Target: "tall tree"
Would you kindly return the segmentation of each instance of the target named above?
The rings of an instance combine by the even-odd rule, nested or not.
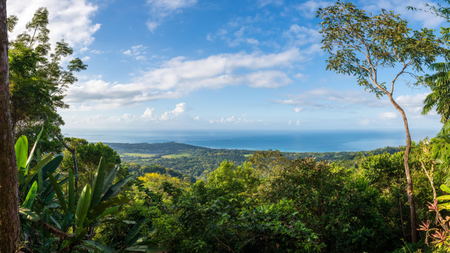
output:
[[[17,168],[14,147],[11,121],[9,105],[10,104],[9,95],[9,76],[8,53],[7,15],[6,10],[6,0],[1,0],[0,3],[0,139],[0,229],[0,253],[8,253],[15,252],[19,243],[20,237],[20,227],[18,203]]]
[[[65,92],[69,85],[78,81],[73,73],[86,69],[86,65],[78,58],[73,59],[65,69],[61,65],[62,59],[71,55],[73,51],[64,40],[57,42],[52,51],[49,41],[48,17],[49,13],[46,8],[39,8],[26,26],[26,31],[19,35],[15,40],[10,42],[9,57],[10,74],[11,110],[12,125],[15,137],[25,135],[30,139],[30,143],[34,143],[34,138],[44,125],[45,131],[40,144],[41,151],[55,151],[60,152],[62,148],[60,141],[56,139],[55,132],[60,134],[60,126],[64,124],[63,118],[57,113],[57,109],[70,107],[63,100]],[[9,30],[13,30],[17,17],[9,17],[10,23]]]
[[[355,76],[359,85],[372,92],[379,98],[386,95],[392,104],[402,116],[406,135],[406,146],[404,156],[404,166],[407,183],[407,196],[410,207],[411,229],[411,242],[417,242],[416,219],[416,212],[413,193],[413,184],[408,161],[411,147],[411,138],[406,113],[393,97],[395,84],[399,77],[406,74],[416,78],[415,72],[423,72],[423,65],[428,65],[434,62],[437,56],[447,56],[448,51],[443,47],[444,41],[433,34],[433,30],[426,29],[416,30],[409,29],[407,21],[402,19],[391,11],[382,10],[379,15],[366,14],[365,10],[359,10],[353,3],[339,1],[334,5],[318,10],[317,17],[323,18],[321,24],[322,28],[320,32],[323,34],[322,47],[329,55],[327,62],[327,69],[339,73]],[[386,68],[391,68],[398,72],[390,80],[390,88],[386,87],[386,82],[381,79],[379,74]],[[406,70],[412,69],[413,73]]]

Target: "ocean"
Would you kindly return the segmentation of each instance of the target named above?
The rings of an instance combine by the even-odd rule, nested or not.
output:
[[[250,150],[278,150],[286,152],[326,152],[349,151],[367,151],[388,146],[397,147],[401,145],[405,145],[405,132],[400,130],[392,131],[342,130],[330,131],[270,131],[230,130],[226,131],[212,130],[163,131],[150,131],[146,132],[126,131],[91,131],[63,130],[63,134],[67,137],[74,137],[86,139],[90,142],[138,143],[153,143],[176,142],[211,148],[237,149]],[[427,130],[411,131],[412,141],[418,141],[426,137],[434,137],[438,131]]]

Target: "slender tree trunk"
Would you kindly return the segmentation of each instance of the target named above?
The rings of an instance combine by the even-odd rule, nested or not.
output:
[[[407,185],[406,190],[407,192],[408,202],[410,206],[411,232],[411,239],[413,243],[417,242],[416,216],[416,211],[414,199],[413,186],[409,165],[409,157],[411,146],[411,138],[407,119],[406,115],[404,111],[396,102],[393,98],[392,95],[388,94],[389,98],[391,102],[394,106],[401,114],[403,119],[406,135],[406,142],[407,142],[404,155],[404,161],[405,173],[407,181]]]
[[[401,225],[404,237],[404,240],[407,240],[403,217],[402,203],[401,198],[401,177],[399,177],[398,187],[399,201],[399,209]]]
[[[20,236],[20,226],[18,204],[17,168],[12,131],[10,110],[9,105],[9,77],[8,54],[7,16],[6,9],[6,0],[0,0],[0,91],[0,253],[11,253],[15,252],[19,244]]]

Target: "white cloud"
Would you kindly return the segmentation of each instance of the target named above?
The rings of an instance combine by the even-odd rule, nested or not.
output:
[[[422,11],[411,11],[407,10],[406,6],[411,6],[429,11],[429,7],[426,7],[425,4],[436,5],[436,1],[422,0],[371,0],[369,1],[364,1],[363,9],[374,14],[380,13],[381,9],[392,10],[396,14],[400,14],[402,19],[407,19],[405,20],[421,23],[424,27],[433,28],[437,28],[446,20],[436,16],[431,13],[429,13]]]
[[[245,85],[255,88],[276,88],[293,82],[285,72],[273,69],[292,66],[295,62],[310,60],[307,53],[296,48],[294,48],[275,54],[265,54],[259,53],[248,54],[243,52],[234,54],[219,54],[196,60],[188,60],[184,57],[177,57],[162,63],[160,67],[151,69],[137,74],[130,83],[112,83],[97,79],[76,83],[69,88],[65,101],[73,105],[74,109],[88,110],[94,108],[114,108],[142,103],[149,100],[178,98],[195,90],[204,88],[211,89],[216,89],[232,85]],[[135,47],[135,51],[139,52],[144,47]],[[134,54],[133,47],[129,52]]]
[[[84,61],[89,61],[90,59],[90,57],[88,56],[86,56],[81,59],[84,63]]]
[[[147,56],[142,55],[147,53],[145,52],[147,51],[144,50],[148,48],[142,45],[135,45],[137,46],[132,46],[131,49],[124,51],[123,50],[123,54],[128,56],[132,56],[137,60],[147,60]]]
[[[395,112],[385,112],[381,113],[376,114],[382,119],[393,119],[397,118],[398,114]]]
[[[349,91],[342,91],[329,88],[318,88],[320,89],[309,90],[297,95],[290,94],[288,95],[289,99],[281,100],[273,100],[275,103],[292,105],[297,106],[301,106],[305,109],[312,109],[327,108],[334,109],[341,108],[344,106],[350,108],[355,105],[359,105],[376,108],[381,107],[385,107],[390,105],[389,101],[385,99],[379,100],[375,98],[372,94],[362,91],[351,90]]]
[[[144,56],[140,55],[142,56],[138,56],[134,59],[139,60],[147,60],[147,58],[148,57]]]
[[[295,6],[296,9],[300,11],[301,15],[307,18],[314,18],[318,9],[319,8],[323,8],[331,5],[335,2],[329,1],[324,1],[310,0]]]
[[[304,108],[294,108],[294,111],[297,113],[301,112],[303,109]]]
[[[370,124],[370,120],[366,119],[364,119],[360,121],[359,124],[360,125],[369,125]]]
[[[290,44],[293,45],[297,46],[315,43],[320,43],[322,36],[319,32],[318,30],[311,29],[306,27],[297,25],[298,24],[295,24],[291,25],[290,29],[284,32],[283,31],[283,36],[288,38],[291,40]],[[322,51],[320,49],[320,47],[318,51]]]
[[[145,112],[144,113],[141,117],[142,118],[146,120],[155,120],[156,118],[156,116],[154,114],[154,108],[146,108]]]
[[[180,103],[176,105],[176,108],[172,111],[168,111],[161,115],[160,119],[163,120],[167,120],[172,119],[177,116],[182,115],[188,109],[185,103]]]
[[[300,126],[301,124],[299,120],[296,122],[296,126]]]
[[[270,4],[278,5],[282,5],[283,4],[283,0],[258,0],[258,3],[259,7],[263,7]]]
[[[91,20],[98,8],[97,6],[85,0],[79,0],[75,1],[71,0],[18,0],[14,1],[7,1],[8,15],[15,15],[18,17],[19,21],[10,37],[14,38],[19,34],[25,31],[25,26],[31,19],[38,8],[45,7],[49,10],[49,23],[48,27],[51,32],[49,35],[52,45],[63,39],[75,48],[85,50],[94,40],[93,34],[100,28],[100,24],[93,24]]]
[[[197,0],[147,0],[147,2],[151,7],[151,18],[146,24],[149,30],[152,32],[166,19],[171,15],[175,13],[181,12],[182,9],[188,8],[194,6],[197,2]]]
[[[209,120],[209,123],[213,124],[214,123],[231,124],[231,123],[235,124],[244,123],[248,123],[255,122],[252,120],[247,120],[245,117],[245,113],[243,116],[238,118],[233,115],[233,116],[226,118],[227,117],[223,117],[219,120]]]

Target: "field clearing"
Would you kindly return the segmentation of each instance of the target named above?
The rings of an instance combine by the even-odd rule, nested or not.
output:
[[[187,157],[191,156],[189,153],[184,153],[180,154],[175,154],[162,156],[162,158],[170,158],[168,159],[173,158]]]
[[[254,155],[252,154],[244,154],[245,157],[252,157]]]
[[[146,158],[151,158],[156,156],[156,154],[152,154],[138,153],[124,153],[124,155],[128,156],[132,156]]]

